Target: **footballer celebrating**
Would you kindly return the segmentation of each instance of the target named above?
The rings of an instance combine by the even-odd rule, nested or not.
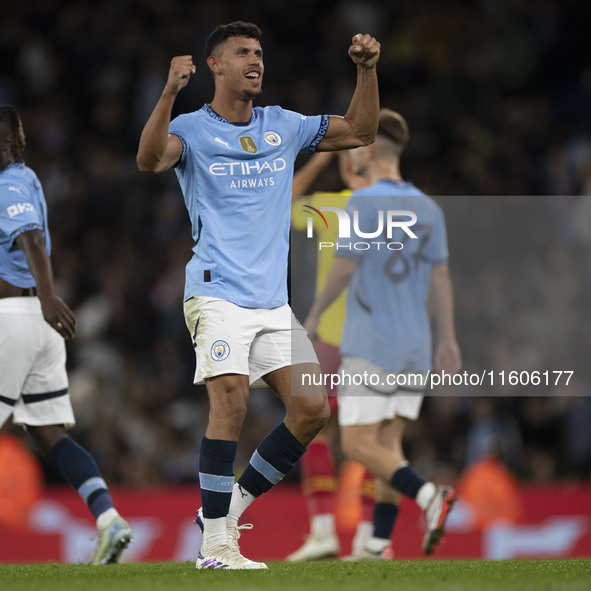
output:
[[[306,450],[307,445],[328,421],[329,413],[325,389],[321,386],[302,388],[301,374],[320,375],[320,368],[310,340],[287,304],[287,266],[293,169],[297,153],[348,149],[373,143],[378,123],[379,104],[376,68],[381,45],[370,35],[357,34],[347,52],[357,67],[357,84],[346,116],[304,115],[277,107],[253,107],[253,102],[261,93],[264,70],[261,31],[256,25],[240,21],[216,27],[206,42],[206,61],[216,84],[213,100],[195,112],[184,114],[170,122],[174,100],[197,70],[191,56],[173,57],[164,91],[143,130],[137,156],[139,170],[158,173],[174,167],[192,224],[193,255],[187,266],[183,309],[196,353],[195,383],[206,383],[210,406],[208,426],[201,445],[199,471],[202,505],[196,520],[203,528],[203,543],[196,562],[197,568],[261,569],[267,565],[243,557],[238,546],[239,518],[252,501],[282,479]],[[262,440],[240,478],[234,483],[233,464],[252,384],[263,382],[275,390],[286,406],[286,419]]]

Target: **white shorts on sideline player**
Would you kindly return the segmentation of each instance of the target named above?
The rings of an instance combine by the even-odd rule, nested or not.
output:
[[[12,414],[14,424],[37,426],[63,424],[68,428],[76,424],[68,390],[68,380],[66,370],[66,352],[64,340],[43,318],[40,302],[37,297],[12,297],[0,299],[0,427]]]
[[[400,416],[414,421],[418,418],[424,397],[422,393],[424,380],[416,379],[417,385],[414,380],[402,379],[403,374],[396,374],[385,370],[366,360],[356,357],[344,356],[339,371],[342,377],[342,382],[338,387],[338,421],[340,426],[366,425],[373,424]],[[378,383],[373,386],[369,385],[369,378],[359,385],[355,385],[365,373]],[[397,376],[401,376],[400,381],[405,383],[404,387],[396,385]],[[422,375],[426,377],[426,373],[416,371],[414,375]],[[410,380],[413,385],[407,385]],[[350,376],[350,380],[343,376]]]
[[[254,387],[266,387],[261,377],[280,368],[303,363],[318,363],[317,356],[305,330],[296,319],[288,305],[268,309],[244,308],[223,299],[203,296],[188,299],[184,305],[185,320],[193,341],[196,357],[195,384],[203,384],[205,379],[225,374],[249,375],[250,385]]]

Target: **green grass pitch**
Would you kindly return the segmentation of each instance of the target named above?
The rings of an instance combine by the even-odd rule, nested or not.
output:
[[[475,560],[470,561],[380,561],[357,563],[335,562],[320,562],[301,564],[270,562],[268,571],[227,571],[209,570],[197,571],[192,563],[155,563],[125,564],[94,567],[83,565],[40,564],[34,565],[0,565],[0,588],[4,591],[89,591],[111,589],[122,591],[190,590],[201,589],[209,591],[366,591],[388,590],[479,591],[546,591],[561,590],[586,591],[591,589],[591,560],[543,560],[489,561]]]

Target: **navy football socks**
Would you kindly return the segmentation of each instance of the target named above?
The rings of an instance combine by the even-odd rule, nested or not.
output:
[[[399,468],[395,471],[390,482],[391,486],[405,495],[415,499],[419,490],[426,482],[407,464]]]
[[[283,422],[261,442],[255,451],[248,465],[238,480],[239,485],[255,497],[267,491],[281,480],[290,471],[306,449],[287,428]]]
[[[114,507],[108,488],[100,473],[98,466],[91,454],[69,437],[64,437],[48,452],[47,459],[50,463],[57,467],[67,482],[76,489],[96,519],[106,510]]]
[[[199,469],[199,478],[204,519],[214,519],[227,516],[229,509],[234,482],[234,471],[233,466],[237,448],[237,443],[233,441],[210,439],[203,437],[200,450]]]
[[[374,508],[373,527],[373,536],[379,538],[390,539],[398,513],[398,506],[390,503],[376,503]]]

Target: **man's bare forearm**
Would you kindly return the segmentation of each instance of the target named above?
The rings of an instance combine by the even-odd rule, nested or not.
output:
[[[367,35],[358,34],[353,39],[353,43],[349,49],[349,55],[357,67],[357,80],[355,90],[348,109],[344,117],[331,116],[329,126],[325,135],[318,147],[318,151],[324,151],[337,150],[360,147],[370,144],[374,141],[379,122],[379,98],[376,65],[379,59],[380,45],[374,38]]]
[[[146,172],[160,172],[168,169],[176,163],[182,152],[179,138],[171,139],[175,136],[169,136],[168,131],[174,102],[179,91],[187,85],[191,76],[195,73],[195,67],[189,54],[184,56],[177,56],[172,59],[167,81],[165,88],[156,106],[144,128],[141,136],[136,160],[139,170]]]
[[[352,135],[358,139],[361,145],[367,145],[374,141],[378,126],[380,105],[377,74],[375,65],[371,67],[366,67],[362,65],[357,65],[357,84],[349,107],[344,117],[349,123],[352,129]]]
[[[312,183],[316,180],[319,175],[328,165],[334,154],[331,152],[318,152],[311,157],[302,167],[296,171],[293,178],[292,191],[292,195],[294,200],[305,195],[306,192]]]
[[[76,333],[76,320],[73,313],[61,298],[54,293],[54,285],[52,265],[46,247],[44,235],[40,230],[31,230],[22,233],[16,240],[17,245],[25,255],[29,269],[34,278],[43,315],[47,323],[66,339],[73,338]]]
[[[171,118],[173,105],[177,95],[165,89],[144,128],[141,135],[136,161],[139,169],[145,172],[158,172],[163,170],[163,161],[168,141],[168,130]]]
[[[437,342],[456,339],[454,323],[453,289],[451,279],[446,265],[439,268],[434,268],[432,276],[432,295],[435,317],[435,322],[436,338]]]
[[[312,337],[314,335],[322,314],[339,296],[344,289],[348,286],[354,274],[357,267],[357,262],[351,259],[336,257],[334,262],[326,278],[322,291],[315,299],[307,317],[304,323],[304,327]]]

